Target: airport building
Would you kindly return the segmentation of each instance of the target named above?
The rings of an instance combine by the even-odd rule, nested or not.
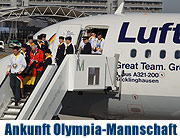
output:
[[[92,15],[101,14],[113,14],[121,3],[124,2],[124,12],[162,12],[162,0],[0,0],[0,7],[6,7],[13,6],[11,7],[20,6],[58,6],[76,9],[77,10],[81,12],[84,12]]]
[[[124,9],[125,12],[148,12],[157,13],[162,12],[162,0],[125,0]]]
[[[8,35],[8,40],[14,38],[14,39],[19,38],[26,38],[28,34],[33,34],[40,29],[52,24],[65,20],[69,19],[82,17],[90,15],[105,14],[113,14],[122,2],[124,2],[124,7],[123,12],[162,12],[162,0],[0,0],[0,39],[6,40]],[[88,15],[84,15],[84,13],[87,14]]]

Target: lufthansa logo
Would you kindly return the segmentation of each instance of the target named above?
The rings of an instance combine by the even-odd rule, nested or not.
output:
[[[173,31],[174,33],[173,42],[177,44],[180,44],[180,24],[177,24],[176,27],[171,27],[175,24],[173,23],[166,23],[161,27],[152,27],[150,34],[149,32],[149,37],[147,38],[145,38],[146,30],[148,28],[144,27],[140,27],[139,29],[138,36],[136,37],[128,37],[127,34],[128,29],[130,22],[124,22],[122,25],[119,36],[118,41],[118,42],[131,43],[135,43],[135,41],[139,41],[138,42],[143,44],[148,43],[155,43],[156,37],[159,30],[160,32],[159,44],[160,43],[166,43],[166,39],[168,32]]]

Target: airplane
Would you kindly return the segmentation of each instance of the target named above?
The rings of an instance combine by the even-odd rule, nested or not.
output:
[[[115,72],[111,73],[112,77],[114,73],[116,81],[110,89],[108,86],[106,90],[101,89],[92,89],[87,86],[82,86],[83,89],[76,91],[69,91],[63,94],[62,99],[58,101],[62,104],[61,114],[85,117],[92,117],[96,119],[180,119],[180,107],[178,106],[180,103],[180,87],[178,79],[180,75],[180,50],[179,46],[180,42],[180,33],[179,14],[147,13],[124,13],[120,12],[122,7],[120,7],[115,14],[107,15],[102,15],[92,16],[64,21],[44,28],[34,35],[34,38],[43,33],[47,34],[47,39],[51,39],[53,37],[54,41],[49,45],[55,58],[58,42],[58,37],[61,35],[66,36],[71,35],[73,39],[72,43],[77,51],[82,37],[82,36],[86,35],[88,30],[94,30],[97,32],[104,32],[103,37],[105,38],[105,42],[102,55],[85,55],[77,54],[76,57],[81,57],[88,61],[88,64],[96,64],[96,61],[100,66],[101,62],[105,62],[107,65],[106,57],[118,57],[118,61],[113,59],[110,67],[109,65],[110,70],[114,70],[113,65],[117,66]],[[59,78],[66,82],[66,77],[55,75],[51,83],[46,89],[47,92],[53,91],[53,88],[59,87],[58,84],[54,85]],[[1,79],[5,72],[5,67],[9,59],[6,57],[0,61],[1,68],[0,71]],[[70,66],[77,63],[71,60],[73,57],[69,56],[60,69],[58,69],[57,73],[65,67],[68,62],[68,58],[71,64],[67,64]],[[73,76],[71,73],[69,82],[74,81],[82,81],[84,76]],[[33,114],[40,114],[46,109],[41,107],[45,101],[38,106],[38,109],[33,111]],[[36,96],[31,98],[28,108],[32,105],[30,104]],[[38,83],[39,87],[46,82]],[[36,91],[44,88],[35,88]],[[48,79],[44,76],[42,80]],[[76,69],[73,66],[70,70]],[[50,68],[48,72],[53,72]],[[116,85],[118,89],[112,87]],[[16,119],[26,119],[22,117]],[[45,93],[47,100],[48,94]],[[8,86],[4,87],[6,91]],[[105,81],[104,77],[101,81]],[[46,112],[45,116],[50,112]],[[54,112],[57,109],[53,109]],[[2,108],[3,104],[0,105]]]

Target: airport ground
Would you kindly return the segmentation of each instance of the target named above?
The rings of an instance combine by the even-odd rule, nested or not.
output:
[[[95,120],[93,118],[79,117],[75,116],[65,115],[60,114],[59,116],[61,120]]]
[[[12,53],[12,49],[7,46],[9,45],[5,45],[5,51],[0,51],[0,59]]]

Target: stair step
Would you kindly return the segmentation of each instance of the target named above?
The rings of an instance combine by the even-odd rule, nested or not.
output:
[[[0,120],[15,120],[15,118],[11,118],[4,117],[0,118]]]
[[[0,117],[0,120],[15,120],[17,116],[21,110],[28,98],[31,93],[29,90],[26,94],[25,92],[25,99],[21,99],[18,103],[18,106],[15,106],[15,101],[14,97],[11,97],[11,101],[10,102],[8,106],[7,104],[7,109],[4,111],[3,116]]]
[[[0,118],[0,120],[15,120],[17,116],[18,115],[4,115],[4,116]]]
[[[9,118],[14,118],[14,119],[18,116],[14,115],[5,115],[2,117]]]
[[[24,94],[29,95],[32,94],[30,93],[32,92],[28,92]]]
[[[18,102],[21,103],[25,103],[27,99],[22,99]],[[15,102],[15,100],[13,99],[10,100],[13,102]]]
[[[6,107],[14,109],[21,109],[23,105],[16,106],[14,105],[9,105]]]
[[[11,115],[18,115],[19,112],[13,111],[4,111],[4,114]]]
[[[8,105],[15,106],[15,102],[13,102]],[[19,103],[18,107],[19,106],[23,106],[25,104],[23,103]]]
[[[8,108],[6,111],[16,112],[20,112],[20,109],[18,109]]]

